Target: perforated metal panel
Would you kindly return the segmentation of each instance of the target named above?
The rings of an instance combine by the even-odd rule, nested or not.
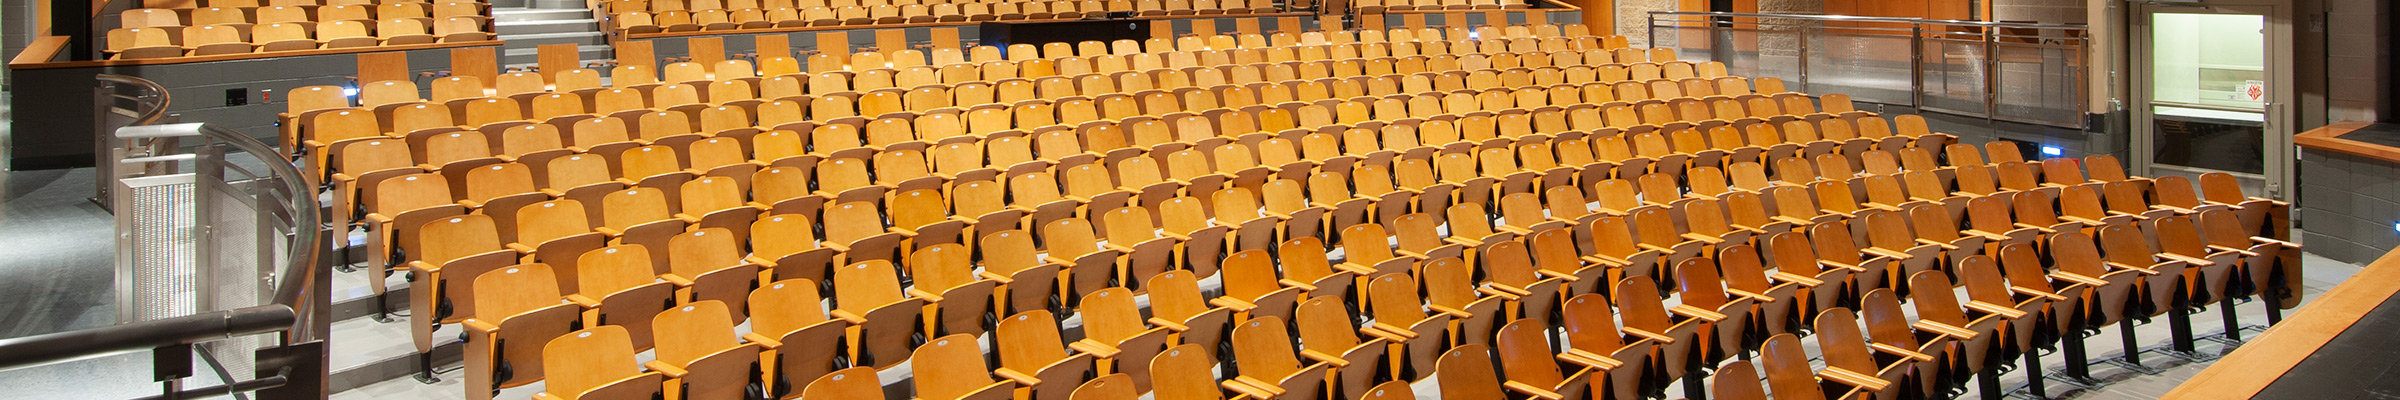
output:
[[[116,213],[119,235],[117,243],[119,261],[116,265],[119,303],[118,310],[119,322],[145,321],[192,314],[199,310],[201,301],[197,296],[201,279],[194,252],[198,240],[193,229],[195,220],[193,174],[173,175],[124,179],[118,182],[119,195]]]

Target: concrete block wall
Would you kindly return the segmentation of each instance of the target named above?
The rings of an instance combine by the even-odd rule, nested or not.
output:
[[[184,122],[205,122],[241,131],[271,144],[278,133],[275,116],[286,109],[284,94],[295,88],[318,85],[348,85],[357,71],[356,54],[336,54],[183,64],[20,70],[12,77],[17,86],[11,92],[14,115],[23,117],[11,120],[13,135],[9,138],[10,170],[88,167],[93,161],[93,75],[104,73],[137,76],[165,85],[173,99],[168,112]],[[408,51],[411,73],[449,70],[449,49]],[[242,89],[247,105],[227,105],[228,89]],[[429,80],[419,78],[421,91],[430,87]],[[262,92],[272,90],[272,100]]]
[[[2390,40],[2387,36],[2392,28],[2386,18],[2399,7],[2385,1],[2328,1],[2327,33],[2327,116],[2330,121],[2377,121],[2393,116],[2392,94],[2390,90],[2392,75],[2390,61]]]
[[[1649,13],[1655,11],[1679,11],[1679,0],[1616,0],[1616,20],[1617,35],[1625,36],[1632,47],[1649,47],[1650,29],[1648,25]]]
[[[2304,149],[2299,168],[2300,200],[2305,202],[2297,211],[2298,227],[2303,233],[2302,240],[2309,252],[2339,261],[2364,265],[2400,245],[2400,231],[2395,230],[2394,222],[2400,222],[2400,165],[2387,161],[2331,151]]]

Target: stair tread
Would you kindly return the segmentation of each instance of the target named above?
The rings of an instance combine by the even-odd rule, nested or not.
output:
[[[503,55],[538,55],[538,48],[511,48],[503,50]],[[577,45],[578,52],[605,52],[609,50],[609,45]]]
[[[493,25],[500,26],[546,25],[586,24],[594,24],[598,21],[594,19],[565,19],[563,20],[540,20],[518,21],[496,21]]]
[[[517,34],[501,34],[502,40],[523,39],[571,38],[584,37],[591,37],[606,36],[601,32],[565,32],[563,33],[539,33]]]

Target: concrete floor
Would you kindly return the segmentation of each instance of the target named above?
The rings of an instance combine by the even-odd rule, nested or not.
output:
[[[0,171],[0,231],[0,270],[0,339],[106,326],[116,323],[113,293],[113,216],[88,200],[93,194],[93,169],[29,171]],[[152,356],[148,351],[102,355],[68,362],[0,371],[0,399],[69,399],[128,398],[159,395],[160,384],[151,380]],[[202,375],[186,381],[187,388],[221,384],[201,359],[195,358],[194,369]],[[14,118],[5,100],[0,101],[0,121]],[[7,124],[0,123],[0,139],[10,134]],[[6,144],[0,144],[0,158],[7,154]]]

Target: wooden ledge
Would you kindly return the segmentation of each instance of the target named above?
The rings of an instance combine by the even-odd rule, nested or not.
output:
[[[2295,135],[2293,141],[2295,145],[2308,148],[2332,151],[2373,158],[2400,164],[2400,148],[2341,138],[2339,137],[2368,127],[2375,123],[2345,121],[2331,124]]]
[[[65,36],[44,36],[34,40],[9,62],[10,66],[37,64],[50,62],[70,42],[70,38]]]
[[[9,69],[19,70],[119,66],[164,65],[304,56],[388,52],[503,45],[504,41],[498,40],[387,46],[303,50],[160,58],[117,60],[66,61],[47,61],[51,57],[44,55],[38,60],[29,60],[50,41],[55,38],[57,43],[45,53],[53,53],[67,42],[64,37],[44,37],[31,44],[8,65]]]
[[[2280,324],[2275,325],[2165,395],[2167,399],[2192,398],[2248,399],[2253,397],[2387,300],[2400,288],[2400,250],[2387,254],[2365,267],[2362,271],[2336,286]]]

